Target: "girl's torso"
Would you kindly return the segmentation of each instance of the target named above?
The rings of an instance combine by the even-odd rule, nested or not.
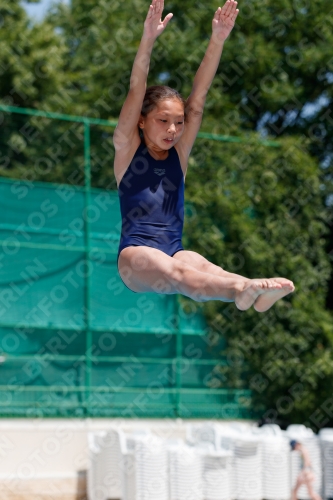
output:
[[[141,141],[129,165],[120,180],[118,188],[122,221],[122,227],[121,238],[118,255],[123,248],[134,245],[142,245],[157,248],[171,255],[182,248],[181,241],[184,217],[184,176],[178,153],[175,147],[170,149],[168,156],[165,160],[157,160],[152,157],[145,144]]]
[[[119,188],[122,178],[132,161],[139,147],[142,143],[142,139],[140,138],[139,134],[135,134],[131,143],[126,142],[122,148],[118,148],[115,153],[114,168],[114,173],[117,183],[117,187]],[[187,171],[188,155],[183,150],[183,149],[179,143],[174,146],[174,149],[176,149],[183,174],[185,180],[186,169]],[[155,160],[158,161],[166,161],[164,160]]]

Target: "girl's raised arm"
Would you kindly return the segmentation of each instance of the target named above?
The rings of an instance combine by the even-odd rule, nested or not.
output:
[[[163,22],[161,18],[164,7],[164,0],[152,0],[144,25],[144,30],[140,45],[134,62],[130,80],[130,89],[120,114],[118,124],[115,130],[113,139],[116,151],[120,150],[132,143],[135,134],[139,137],[137,125],[139,120],[147,84],[147,80],[149,69],[150,59],[154,43],[157,37],[163,32],[173,15],[168,13]]]
[[[233,29],[235,22],[239,12],[237,8],[237,1],[231,0],[227,0],[223,8],[219,7],[215,13],[212,23],[212,35],[205,55],[195,77],[191,93],[186,103],[186,112],[187,118],[185,131],[178,144],[182,149],[183,155],[188,157],[190,153],[201,124],[203,112],[207,94],[216,73],[219,64],[225,41]]]

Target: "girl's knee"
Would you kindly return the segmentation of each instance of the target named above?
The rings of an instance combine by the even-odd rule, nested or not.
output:
[[[130,267],[133,271],[138,272],[147,270],[151,265],[151,260],[149,256],[145,251],[140,249],[140,251],[134,251],[128,252],[125,257],[127,266]]]
[[[173,291],[173,289],[170,283],[164,278],[159,278],[159,279],[155,281],[152,285],[152,290],[157,293],[164,294],[171,294]]]
[[[168,274],[170,281],[176,284],[179,284],[183,282],[185,277],[186,269],[187,265],[180,261],[176,261],[172,262]]]

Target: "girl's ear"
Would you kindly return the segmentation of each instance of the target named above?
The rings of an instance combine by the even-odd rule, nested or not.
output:
[[[144,117],[141,115],[139,120],[138,123],[139,128],[142,129],[144,128]]]

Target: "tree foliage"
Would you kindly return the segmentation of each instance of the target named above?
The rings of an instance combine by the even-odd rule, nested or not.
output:
[[[281,138],[281,148],[268,148],[258,145],[229,145],[198,141],[191,160],[191,167],[187,180],[187,193],[192,205],[186,221],[186,244],[226,270],[251,278],[273,276],[285,276],[294,281],[297,292],[277,303],[269,312],[260,315],[253,310],[240,313],[233,304],[224,304],[218,301],[206,303],[204,309],[211,329],[227,337],[228,347],[226,352],[229,365],[223,374],[232,385],[242,387],[250,385],[253,390],[256,409],[267,408],[262,412],[272,418],[281,417],[297,421],[311,415],[329,393],[329,387],[333,374],[332,349],[333,336],[332,315],[324,308],[330,273],[330,263],[325,251],[325,208],[323,204],[317,162],[310,157],[303,142],[292,137]],[[244,362],[251,367],[250,374],[244,379],[243,375]],[[315,427],[317,422],[309,422]]]

